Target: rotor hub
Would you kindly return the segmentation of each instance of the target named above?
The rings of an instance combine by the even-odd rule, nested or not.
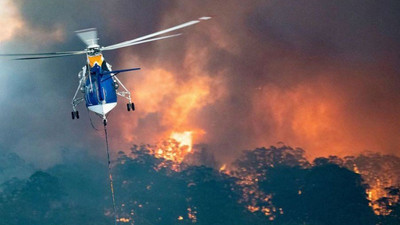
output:
[[[88,46],[88,49],[87,47],[86,51],[89,56],[93,56],[98,55],[101,53],[100,46],[96,44],[97,45],[92,45]]]

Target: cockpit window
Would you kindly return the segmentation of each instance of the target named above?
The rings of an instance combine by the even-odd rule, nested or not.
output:
[[[100,54],[100,49],[98,48],[89,48],[87,52],[89,56],[95,56]]]

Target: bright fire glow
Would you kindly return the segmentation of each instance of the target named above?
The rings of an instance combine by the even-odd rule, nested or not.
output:
[[[220,167],[219,171],[222,172],[226,170],[226,164],[224,164]]]
[[[170,138],[175,140],[179,143],[179,147],[182,148],[186,148],[187,146],[187,152],[191,152],[192,150],[192,132],[188,131],[186,131],[181,133],[175,132],[173,132],[170,136]]]
[[[192,153],[193,145],[193,131],[186,131],[182,132],[172,132],[167,139],[160,142],[154,147],[149,149],[151,154],[158,158],[162,158],[167,160],[172,161],[173,165],[170,165],[171,169],[178,171],[180,167],[180,163],[184,160],[187,155]],[[162,164],[158,167],[164,167],[168,165],[166,165]]]
[[[120,218],[116,220],[119,222],[129,223],[130,221],[130,219],[128,218]]]

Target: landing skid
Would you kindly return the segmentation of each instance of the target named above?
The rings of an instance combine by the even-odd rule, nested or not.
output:
[[[133,111],[135,110],[135,106],[133,102],[132,101],[130,92],[116,76],[114,78],[114,82],[117,82],[123,89],[123,91],[116,91],[117,95],[118,95],[128,100],[127,107],[127,111]]]
[[[72,119],[79,119],[79,113],[76,108],[78,105],[84,101],[84,97],[77,97],[80,90],[82,91],[84,87],[83,86],[85,82],[86,78],[84,74],[86,73],[86,67],[83,67],[85,68],[81,71],[80,71],[78,75],[79,79],[79,84],[77,88],[71,103],[73,111],[71,113]]]

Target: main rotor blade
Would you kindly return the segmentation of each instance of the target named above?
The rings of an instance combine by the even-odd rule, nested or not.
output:
[[[108,46],[104,47],[105,50],[115,49],[123,47],[130,46],[131,43],[137,42],[156,36],[166,33],[186,27],[199,23],[202,20],[208,20],[212,18],[210,17],[202,17],[197,20],[193,20],[176,26],[163,30],[147,35],[131,40]]]
[[[85,54],[87,52],[83,51],[82,52],[73,54],[69,54],[55,55],[51,55],[35,56],[29,57],[15,58],[12,60],[28,60],[41,59],[54,58],[65,57],[77,55],[81,54]]]
[[[146,40],[131,43],[115,45],[101,48],[102,51],[107,50],[112,50],[125,47],[136,45],[148,42],[152,42],[153,41],[165,39],[174,37],[179,36],[182,34],[181,33],[177,34],[165,36],[160,37]]]
[[[96,28],[90,28],[88,29],[87,29],[76,31],[75,32],[80,39],[88,46],[93,45],[97,45],[98,43],[97,32]]]
[[[46,56],[61,55],[78,54],[83,54],[87,52],[85,51],[66,51],[64,52],[57,52],[39,53],[30,53],[12,54],[0,54],[0,56],[10,57],[27,56]]]

